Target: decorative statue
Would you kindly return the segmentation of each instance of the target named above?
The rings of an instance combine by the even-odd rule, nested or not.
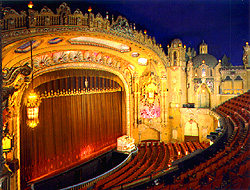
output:
[[[242,57],[243,61],[243,64],[246,66],[250,66],[250,47],[248,42],[246,42],[246,46],[243,46],[244,50],[243,59]]]

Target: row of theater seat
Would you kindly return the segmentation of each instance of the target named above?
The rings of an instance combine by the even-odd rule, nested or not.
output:
[[[233,133],[228,139],[224,148],[219,151],[214,155],[210,157],[204,162],[193,168],[181,173],[180,175],[175,177],[174,183],[166,185],[165,182],[150,188],[153,189],[171,189],[219,189],[250,189],[250,134],[249,130],[250,112],[248,112],[250,103],[250,91],[238,97],[232,99],[219,106],[216,110],[218,113],[225,117],[228,125],[232,124],[233,129]]]
[[[158,172],[164,169],[166,171],[173,161],[182,157],[188,152],[189,153],[197,149],[195,147],[192,143],[182,143],[181,147],[179,143],[166,143],[168,144],[157,142],[142,142],[138,147],[139,151],[133,160],[116,172],[109,176],[98,181],[95,185],[95,189],[109,189],[116,186],[121,186],[132,181],[139,180],[144,177],[149,175],[152,177],[156,176]],[[197,147],[202,148],[201,144],[197,142],[196,145]],[[208,146],[205,142],[202,146]]]

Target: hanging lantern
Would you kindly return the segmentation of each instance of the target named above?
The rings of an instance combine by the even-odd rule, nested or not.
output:
[[[27,125],[32,128],[34,128],[38,125],[39,121],[38,116],[39,110],[39,106],[41,102],[39,95],[37,95],[34,91],[33,89],[28,96],[28,97],[26,101],[27,113],[28,120],[27,118]]]

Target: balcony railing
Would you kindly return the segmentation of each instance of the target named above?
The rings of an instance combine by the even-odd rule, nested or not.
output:
[[[158,54],[158,55],[167,66],[167,57],[165,53],[159,44],[156,44],[155,37],[152,38],[145,33],[141,31],[137,31],[135,28],[135,24],[129,23],[127,19],[119,15],[115,21],[112,15],[112,18],[110,22],[108,14],[104,18],[99,12],[96,16],[91,12],[83,14],[78,8],[72,14],[70,9],[66,3],[62,3],[57,9],[57,13],[54,13],[47,7],[42,8],[40,12],[29,8],[28,12],[22,11],[19,13],[12,9],[8,7],[2,9],[3,17],[2,23],[2,27],[3,45],[5,45],[5,40],[19,36],[26,35],[34,35],[38,33],[47,33],[63,31],[78,31],[99,32],[113,35],[125,38],[136,42],[144,46],[149,48]]]

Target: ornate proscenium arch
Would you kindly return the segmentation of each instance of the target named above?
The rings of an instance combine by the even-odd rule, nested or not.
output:
[[[126,94],[126,114],[127,112],[126,119],[127,117],[126,131],[127,135],[130,135],[130,107],[129,103],[130,99],[129,94],[131,93],[130,88],[132,75],[134,67],[127,62],[121,59],[109,54],[100,52],[98,53],[90,51],[85,51],[62,51],[58,52],[56,51],[52,53],[45,53],[41,55],[34,57],[34,63],[35,67],[34,78],[38,77],[43,74],[54,70],[71,69],[87,69],[100,70],[107,71],[116,75],[120,78],[124,86]],[[34,80],[34,86],[38,85]]]
[[[15,91],[10,94],[8,104],[10,114],[9,125],[11,132],[15,135],[12,159],[17,159],[20,163],[20,117],[21,102],[25,92],[30,85],[31,79],[30,40],[33,48],[33,58],[34,68],[33,73],[34,77],[33,84],[34,88],[41,85],[40,77],[56,71],[79,70],[83,70],[102,71],[108,73],[112,73],[114,80],[122,86],[125,93],[126,134],[133,137],[138,141],[138,121],[142,119],[144,124],[151,128],[156,128],[153,126],[160,126],[159,130],[166,129],[168,106],[166,103],[167,97],[167,76],[166,72],[167,62],[167,58],[162,48],[156,42],[154,38],[135,30],[126,18],[120,16],[115,20],[109,21],[108,17],[103,17],[99,14],[95,15],[92,12],[84,14],[78,9],[72,12],[65,2],[57,9],[57,13],[53,13],[48,7],[44,7],[40,12],[33,10],[29,10],[30,14],[29,20],[25,11],[20,14],[9,8],[4,9],[3,30],[3,66],[6,76],[13,76],[5,80],[5,88],[15,88]],[[152,95],[151,91],[147,91],[151,104],[155,102],[151,99],[157,97],[158,106],[161,114],[157,113],[157,117],[147,118],[140,117],[140,113],[141,97],[145,95],[141,91],[144,87],[144,82],[149,73],[154,73],[154,78],[153,83],[156,89]],[[15,188],[20,187],[20,169],[15,174]],[[53,78],[47,77],[47,83]],[[152,83],[146,83],[150,86]]]
[[[45,77],[45,80],[40,80],[40,77],[44,75],[44,74],[48,74],[54,71],[61,71],[76,70],[89,69],[95,71],[95,70],[104,71],[114,74],[119,80],[113,77],[113,81],[114,80],[121,84],[122,87],[124,87],[125,95],[125,100],[126,112],[125,110],[126,118],[125,116],[126,122],[126,134],[131,136],[131,125],[130,96],[131,92],[129,87],[131,83],[131,69],[127,68],[128,64],[122,60],[115,57],[111,55],[107,59],[107,54],[101,56],[92,52],[88,51],[84,53],[85,57],[81,60],[75,61],[65,58],[65,57],[70,57],[72,52],[77,55],[81,54],[72,51],[70,52],[66,51],[64,52],[55,52],[48,55],[48,57],[46,53],[38,57],[34,57],[35,68],[34,72],[33,88],[35,88],[41,84],[41,82],[44,83],[47,81],[51,81],[53,79],[50,77]],[[11,109],[12,114],[17,114],[17,125],[15,126],[19,131],[21,127],[19,121],[21,117],[18,115],[19,111],[22,107],[21,102],[21,98],[31,85],[25,84],[23,82],[22,88],[16,93],[12,97],[10,104],[15,105],[16,109]],[[41,59],[39,58],[46,56],[48,59],[50,64],[44,63],[46,64],[41,64]],[[62,57],[64,57],[64,61],[57,61]],[[18,141],[20,142],[20,136]],[[48,58],[49,55],[52,57]],[[55,79],[55,76],[52,77]]]

